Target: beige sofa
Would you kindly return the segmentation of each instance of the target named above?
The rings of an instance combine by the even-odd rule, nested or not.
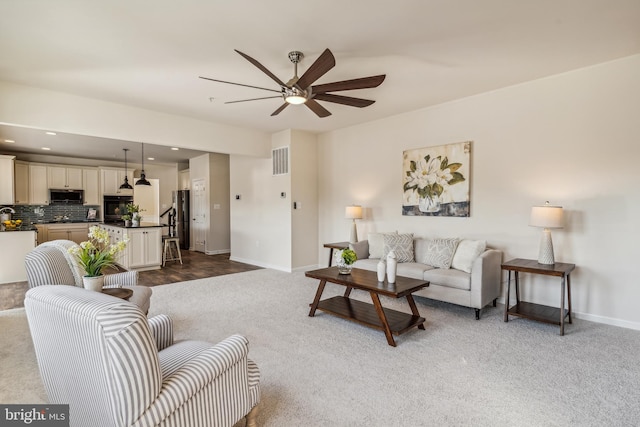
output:
[[[491,302],[495,306],[500,293],[500,286],[502,251],[486,248],[486,242],[463,239],[439,239],[415,238],[410,234],[384,233],[370,233],[367,240],[350,245],[351,249],[355,250],[358,257],[354,267],[376,272],[378,262],[392,249],[398,258],[397,275],[430,281],[430,286],[415,293],[415,295],[468,307],[475,309],[476,319],[480,319],[480,311]]]

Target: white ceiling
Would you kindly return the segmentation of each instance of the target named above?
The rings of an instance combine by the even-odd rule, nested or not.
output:
[[[406,112],[598,63],[640,53],[640,0],[361,0],[262,1],[254,0],[154,0],[97,2],[65,0],[2,1],[0,16],[0,80],[43,88],[205,120],[272,132],[290,128],[323,132]],[[227,105],[223,102],[271,95],[264,91],[202,80],[200,76],[277,89],[275,82],[235,52],[235,48],[253,57],[285,82],[294,74],[286,53],[297,49],[305,54],[297,75],[301,75],[326,47],[336,56],[336,66],[318,80],[317,84],[386,73],[387,78],[379,88],[346,92],[341,94],[377,100],[372,106],[360,109],[321,101],[334,115],[320,119],[304,106],[291,106],[274,118],[269,115],[283,103],[279,98]],[[0,128],[0,139],[7,131],[4,126]]]

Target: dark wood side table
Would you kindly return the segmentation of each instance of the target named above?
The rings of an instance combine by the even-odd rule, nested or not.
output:
[[[560,335],[564,335],[564,321],[568,316],[568,322],[572,324],[571,315],[571,299],[570,274],[575,268],[575,264],[561,263],[556,263],[552,265],[539,264],[536,260],[522,259],[514,259],[502,264],[502,269],[508,271],[508,279],[505,302],[504,322],[508,322],[508,316],[512,315],[535,320],[547,323],[560,325]],[[520,301],[519,286],[519,273],[521,272],[551,276],[561,277],[561,295],[560,308],[551,307],[538,304]],[[511,275],[511,271],[515,272],[515,281],[516,303],[513,307],[509,307],[510,295]],[[565,311],[565,283],[566,285],[567,303],[568,309]]]
[[[331,265],[333,257],[333,253],[334,249],[338,249],[340,250],[347,249],[349,246],[349,242],[338,242],[334,243],[325,243],[323,246],[326,248],[330,248],[330,253],[329,258],[328,267],[331,267]]]

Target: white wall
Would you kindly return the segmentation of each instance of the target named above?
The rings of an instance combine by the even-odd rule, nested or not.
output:
[[[489,245],[503,250],[505,261],[515,257],[536,259],[540,230],[528,226],[530,207],[548,200],[565,207],[565,229],[553,231],[556,261],[576,263],[577,268],[572,277],[573,308],[579,317],[640,329],[640,288],[634,266],[640,253],[637,243],[640,227],[636,218],[640,209],[640,173],[636,164],[640,159],[640,55],[626,58],[362,125],[319,135],[319,242],[346,240],[349,224],[344,218],[344,207],[354,202],[365,206],[366,218],[358,223],[360,237],[371,231],[397,230],[423,236],[455,236],[487,240]],[[405,217],[401,215],[402,191],[402,150],[459,142],[473,140],[471,159],[471,218]],[[560,291],[558,279],[524,276],[523,293],[530,301],[558,306]],[[325,263],[326,253],[320,252],[317,263]]]
[[[291,247],[291,236],[289,198],[280,198],[280,192],[285,191],[289,194],[289,181],[287,176],[271,176],[271,159],[231,155],[230,159],[231,179],[231,259],[237,261],[286,271],[290,271]],[[235,199],[236,194],[240,196],[240,200]]]

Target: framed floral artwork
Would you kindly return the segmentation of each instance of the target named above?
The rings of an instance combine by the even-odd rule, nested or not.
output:
[[[403,201],[402,214],[408,216],[439,216],[470,217],[470,161],[471,141],[403,151]]]

